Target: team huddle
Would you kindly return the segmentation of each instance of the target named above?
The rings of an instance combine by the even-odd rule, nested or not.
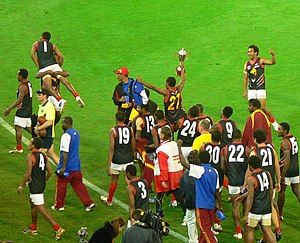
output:
[[[125,172],[129,202],[129,219],[128,226],[123,236],[123,242],[133,242],[134,237],[139,237],[139,242],[162,242],[162,233],[145,226],[142,215],[150,211],[149,202],[155,203],[157,217],[164,218],[163,204],[165,195],[172,194],[171,206],[181,206],[183,214],[182,226],[187,226],[189,242],[217,242],[217,236],[221,238],[223,229],[221,223],[223,215],[222,194],[227,192],[232,206],[232,212],[235,231],[234,238],[240,239],[244,238],[245,242],[255,242],[254,233],[257,226],[261,226],[263,233],[262,242],[275,242],[281,240],[282,232],[280,222],[283,218],[283,209],[285,202],[285,189],[290,185],[300,204],[298,152],[298,141],[290,132],[290,125],[286,122],[278,123],[266,105],[266,89],[264,71],[265,65],[275,65],[276,61],[274,50],[270,50],[271,60],[258,57],[259,50],[257,46],[252,45],[247,48],[249,58],[244,67],[243,95],[248,99],[249,116],[242,132],[231,118],[234,109],[229,105],[222,108],[220,121],[215,122],[210,116],[204,115],[204,104],[195,104],[186,112],[183,107],[182,94],[187,77],[182,58],[176,73],[182,80],[176,85],[176,77],[167,77],[164,89],[145,81],[139,76],[135,79],[129,77],[129,71],[125,66],[114,71],[119,82],[113,93],[112,99],[117,108],[115,116],[116,125],[109,131],[110,141],[107,164],[107,174],[111,179],[107,196],[101,195],[101,201],[108,206],[112,206],[120,174]],[[80,140],[79,132],[72,127],[74,119],[65,116],[62,121],[63,133],[60,144],[60,157],[55,153],[53,143],[55,136],[55,126],[61,118],[66,102],[60,95],[60,82],[70,91],[81,108],[86,105],[74,87],[67,79],[70,73],[62,68],[64,57],[56,46],[50,42],[51,34],[44,31],[40,41],[33,43],[31,55],[33,61],[39,70],[35,77],[41,79],[41,88],[35,92],[40,103],[37,117],[32,115],[32,85],[28,79],[27,69],[19,69],[17,78],[19,82],[17,100],[3,112],[7,116],[13,108],[18,108],[15,117],[16,147],[8,153],[23,153],[22,140],[22,128],[34,135],[29,144],[30,153],[27,157],[27,170],[18,189],[20,195],[25,185],[29,184],[32,222],[29,228],[23,230],[24,234],[37,235],[37,216],[40,212],[55,230],[55,239],[59,240],[65,231],[52,217],[45,208],[43,192],[52,172],[48,157],[52,159],[57,166],[57,177],[55,201],[52,210],[63,211],[67,187],[70,183],[87,211],[93,211],[95,205],[83,183],[78,153]],[[271,124],[282,139],[279,159],[272,143]],[[164,111],[152,100],[148,88],[163,96]],[[156,193],[154,200],[148,197],[151,190]],[[95,234],[89,242],[98,242]],[[140,178],[137,174],[137,165],[140,170]],[[275,235],[270,227],[274,224]],[[239,214],[242,205],[243,215]]]

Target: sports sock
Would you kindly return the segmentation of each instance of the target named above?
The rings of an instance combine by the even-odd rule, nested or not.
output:
[[[236,226],[236,231],[237,235],[238,233],[242,233],[242,230],[241,226]]]
[[[55,224],[53,227],[55,231],[58,231],[60,227],[60,225],[59,224]]]
[[[77,96],[81,96],[76,92],[72,95],[76,98]]]
[[[279,217],[282,217],[283,216],[283,212],[282,211],[280,212],[279,210]]]
[[[107,200],[108,202],[112,202],[112,201],[114,194],[114,193],[117,188],[117,184],[114,184],[110,183],[109,192],[108,199]]]
[[[220,225],[220,218],[217,217],[216,216],[214,221],[216,225],[217,224]]]
[[[37,228],[37,224],[30,224],[30,229],[32,230],[36,230]]]
[[[22,149],[22,144],[19,145],[19,143],[16,147],[17,150],[22,150],[23,148]]]
[[[277,227],[276,226],[275,231],[277,231],[281,230],[281,227]]]
[[[171,200],[173,203],[176,199],[174,194],[172,194]]]
[[[223,184],[223,185],[228,191],[228,181],[227,177],[224,177]]]
[[[59,96],[56,98],[58,102],[63,98],[60,96]]]

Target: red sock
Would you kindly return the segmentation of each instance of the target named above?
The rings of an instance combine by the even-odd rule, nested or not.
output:
[[[275,120],[274,116],[273,116],[269,118],[270,122],[273,123],[275,122]]]
[[[60,227],[60,225],[59,224],[55,224],[53,227],[55,231],[58,231]]]
[[[30,229],[32,230],[36,230],[37,228],[37,224],[30,224]]]
[[[23,148],[22,149],[22,144],[18,145],[16,147],[17,150],[22,150]]]
[[[176,199],[174,194],[172,194],[171,199],[171,200],[173,203]]]
[[[238,233],[242,233],[242,230],[241,226],[236,226],[236,231],[237,235]]]
[[[81,96],[76,92],[72,95],[76,98],[77,96]]]
[[[279,217],[282,217],[283,216],[283,212],[282,211],[280,212],[279,210]]]
[[[114,193],[117,188],[117,184],[114,184],[110,183],[109,192],[108,199],[107,200],[108,202],[112,202],[112,201],[114,194]]]
[[[277,231],[281,230],[281,227],[275,227],[275,231]]]
[[[214,220],[214,221],[216,224],[220,224],[220,218],[216,217]]]
[[[263,238],[264,242],[267,242],[267,238],[265,234],[264,233]]]
[[[63,98],[60,96],[59,96],[56,98],[58,102]]]
[[[228,180],[225,176],[223,182],[223,186],[227,189],[228,189]]]

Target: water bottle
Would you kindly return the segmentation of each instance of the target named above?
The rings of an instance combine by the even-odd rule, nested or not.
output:
[[[226,217],[223,213],[222,211],[218,210],[217,213],[219,217],[221,220],[225,220],[226,218]]]
[[[66,177],[70,176],[69,175],[69,172],[65,171],[63,175]],[[59,177],[60,173],[60,169],[59,168],[56,172],[56,173]]]

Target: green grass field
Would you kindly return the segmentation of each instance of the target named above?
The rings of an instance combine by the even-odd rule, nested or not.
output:
[[[53,41],[65,56],[64,68],[71,72],[70,79],[86,103],[85,109],[80,109],[71,94],[62,87],[62,94],[68,101],[64,116],[73,116],[74,126],[81,134],[81,151],[82,169],[84,176],[88,181],[104,190],[108,189],[110,179],[106,174],[107,155],[109,142],[108,137],[109,130],[114,124],[115,107],[111,101],[112,92],[117,82],[116,75],[111,72],[122,66],[128,66],[132,78],[139,74],[144,80],[163,87],[167,77],[175,75],[175,69],[179,62],[173,54],[183,47],[190,52],[190,58],[186,61],[187,79],[183,95],[185,109],[196,103],[203,103],[206,113],[218,121],[221,109],[226,105],[231,105],[234,109],[233,118],[242,129],[248,116],[247,102],[243,97],[242,87],[243,79],[243,66],[247,59],[247,46],[254,43],[260,47],[260,56],[270,59],[269,49],[274,48],[277,58],[277,64],[266,68],[266,78],[268,93],[268,105],[279,122],[286,121],[291,125],[291,132],[300,139],[299,120],[300,85],[298,81],[300,42],[299,26],[300,20],[299,11],[300,3],[291,0],[285,1],[272,0],[250,2],[240,1],[139,1],[135,0],[131,1],[64,1],[54,0],[46,2],[1,0],[0,5],[0,19],[1,35],[0,39],[1,97],[0,110],[2,111],[15,100],[18,83],[16,79],[17,69],[24,67],[29,70],[29,79],[33,82],[34,90],[39,89],[39,80],[35,80],[34,75],[37,71],[30,57],[31,46],[40,36],[43,31],[51,31]],[[30,208],[28,204],[28,190],[24,190],[23,196],[18,196],[16,191],[25,171],[25,155],[8,155],[8,150],[15,146],[15,137],[0,125],[1,138],[0,145],[1,200],[0,205],[0,240],[13,240],[17,242],[54,242],[54,233],[46,221],[39,216],[39,235],[33,236],[22,235],[22,229],[30,223]],[[128,213],[116,204],[111,209],[101,203],[99,193],[91,189],[89,191],[97,206],[94,212],[87,213],[70,187],[65,204],[66,212],[51,212],[54,218],[67,230],[61,242],[78,242],[76,232],[82,226],[87,226],[91,234],[106,221],[118,216],[128,217]],[[296,199],[288,188],[285,210],[285,219],[282,225],[284,234],[281,242],[298,242],[300,238],[300,208]],[[172,209],[168,207],[169,197],[165,202],[164,208],[167,220],[175,232],[187,238],[187,228],[180,226],[182,215],[180,208]],[[239,242],[231,236],[235,233],[231,216],[231,207],[225,200],[227,196],[223,194],[225,213],[228,218],[223,224],[224,231],[218,238],[220,242]],[[48,208],[53,204],[55,189],[55,176],[48,183],[45,193],[46,204]],[[115,196],[124,203],[128,201],[125,189],[125,182],[121,180]],[[152,92],[151,98],[163,108],[162,97]],[[13,127],[14,110],[10,115],[2,118]],[[172,235],[164,238],[165,242],[182,242]],[[55,144],[57,152],[61,128],[56,126],[57,138]],[[278,152],[280,140],[274,132],[274,143]],[[37,100],[34,98],[34,110],[37,111]],[[120,236],[115,242],[121,242]]]

